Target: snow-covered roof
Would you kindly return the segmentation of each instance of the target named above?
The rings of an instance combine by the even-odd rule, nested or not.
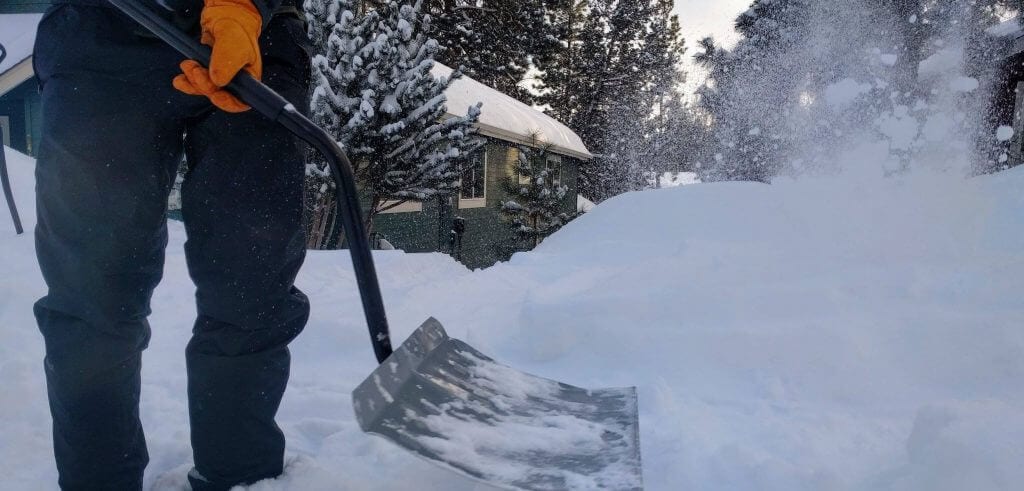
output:
[[[29,14],[8,14],[0,15],[0,43],[7,49],[7,56],[0,65],[0,75],[31,56],[36,35],[36,30],[42,14],[31,13]]]
[[[552,152],[583,159],[589,159],[594,157],[587,149],[578,135],[562,123],[516,99],[468,77],[464,75],[452,83],[446,92],[448,112],[454,116],[464,116],[468,108],[479,102],[483,103],[478,124],[479,131],[483,135],[517,143],[530,143],[533,135],[537,135],[543,142],[552,145]],[[453,69],[436,62],[432,72],[435,77],[449,77]]]

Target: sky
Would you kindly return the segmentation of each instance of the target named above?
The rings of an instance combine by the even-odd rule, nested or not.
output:
[[[703,78],[703,73],[689,62],[691,57],[697,52],[697,42],[704,37],[711,35],[719,42],[729,46],[735,42],[737,37],[732,27],[735,18],[750,6],[753,0],[675,0],[675,11],[680,17],[680,21],[683,33],[688,48],[687,57],[689,77],[687,84],[688,92],[694,90]]]
[[[675,12],[679,14],[682,28],[688,46],[693,47],[699,39],[712,34],[717,40],[726,41],[728,45],[735,40],[735,34],[732,28],[733,22],[737,15],[747,9],[753,0],[675,0]]]

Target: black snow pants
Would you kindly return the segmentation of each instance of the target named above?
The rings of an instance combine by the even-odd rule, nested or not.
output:
[[[205,479],[190,478],[194,490],[221,489],[281,474],[285,440],[274,419],[289,376],[290,357],[287,345],[304,328],[310,310],[306,297],[292,285],[305,255],[302,221],[303,157],[297,140],[256,113],[228,114],[215,110],[206,99],[178,93],[170,84],[183,57],[99,0],[67,0],[52,7],[39,26],[34,62],[42,89],[43,127],[37,170],[38,225],[36,231],[37,255],[49,291],[34,308],[46,344],[45,368],[60,486],[67,490],[140,490],[148,455],[139,416],[141,354],[150,339],[150,297],[162,274],[167,234],[166,207],[176,170],[184,154],[191,165],[182,189],[188,271],[195,284],[198,315],[186,353],[189,407],[195,470]],[[309,51],[302,20],[294,16],[273,16],[263,33],[264,81],[299,107],[305,107],[309,75]]]

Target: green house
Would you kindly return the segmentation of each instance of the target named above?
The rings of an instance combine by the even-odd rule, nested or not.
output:
[[[17,13],[42,13],[52,4],[51,0],[0,0],[0,14]]]
[[[991,99],[989,103],[989,126],[984,134],[997,135],[1000,127],[1011,127],[1014,131],[1007,142],[1006,155],[1001,156],[998,164],[994,170],[1024,164],[1024,28],[1015,16],[1014,18],[988,28],[986,33],[998,43],[999,50],[996,52],[999,56],[995,58],[996,74],[992,81],[991,90]]]
[[[529,145],[535,137],[549,148],[549,165],[558,170],[559,182],[569,188],[563,203],[565,213],[573,213],[577,210],[578,166],[592,157],[576,133],[551,117],[511,97],[465,76],[452,83],[446,93],[449,116],[464,115],[467,109],[478,102],[483,103],[477,127],[478,132],[486,141],[482,151],[473,156],[468,168],[464,168],[461,195],[423,203],[409,202],[377,217],[373,229],[392,246],[407,252],[445,252],[472,268],[486,267],[507,259],[516,251],[510,226],[501,214],[502,202],[510,199],[504,185],[516,176],[514,168],[520,145]],[[436,63],[433,74],[445,78],[451,74],[450,68]]]
[[[39,141],[41,129],[41,113],[40,98],[32,66],[32,52],[38,23],[42,16],[40,13],[49,5],[48,1],[7,0],[0,3],[0,44],[5,48],[6,56],[0,64],[0,130],[3,144],[30,155],[34,155]]]

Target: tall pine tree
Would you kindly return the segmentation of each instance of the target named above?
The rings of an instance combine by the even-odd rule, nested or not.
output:
[[[553,26],[549,22],[546,0],[427,0],[425,5],[428,11],[438,24],[437,39],[445,49],[438,57],[438,61],[455,68],[460,68],[469,76],[482,83],[528,103],[533,102],[534,94],[525,88],[523,83],[535,61],[542,59],[558,45],[551,33]]]
[[[502,202],[502,213],[508,221],[514,241],[511,248],[513,252],[533,249],[545,238],[556,231],[569,221],[570,217],[561,207],[568,190],[567,186],[561,184],[560,159],[550,152],[550,145],[546,145],[534,136],[530,145],[519,145],[515,171],[506,181],[505,187],[511,199]]]
[[[966,70],[962,73],[983,81],[997,58],[983,31],[1019,0],[853,0],[845,2],[817,2],[809,0],[756,0],[734,23],[741,38],[732,49],[724,50],[709,39],[701,42],[703,50],[695,59],[709,70],[708,83],[698,90],[700,105],[713,125],[716,157],[700,170],[702,180],[749,180],[768,181],[780,173],[798,171],[806,165],[827,165],[834,157],[834,150],[848,136],[875,130],[877,139],[889,138],[885,124],[921,125],[940,98],[948,110],[951,99],[962,108],[951,110],[958,113],[980,103],[981,90],[952,94],[948,78],[959,67],[943,65],[942,74],[926,69],[930,57],[956,60]],[[897,172],[909,165],[922,141],[898,137],[890,138],[890,157],[900,162],[891,164],[886,172]],[[981,131],[975,123],[963,123],[960,131]]]
[[[435,78],[431,73],[435,56],[441,48],[430,35],[430,18],[422,12],[422,3],[406,4],[390,2],[356,14],[351,0],[306,0],[306,9],[317,53],[313,59],[314,83],[311,105],[314,120],[336,138],[350,156],[360,188],[367,202],[367,229],[372,230],[373,218],[378,214],[408,201],[420,201],[456,192],[460,185],[459,162],[481,144],[473,127],[479,115],[480,104],[466,109],[466,116],[445,119],[445,91],[459,73],[447,78]],[[319,205],[313,221],[324,229],[335,230],[332,206],[325,206],[333,197],[325,166],[314,162],[309,172]]]
[[[580,191],[587,197],[599,201],[619,193],[643,187],[647,181],[647,174],[661,164],[653,162],[657,151],[652,150],[652,140],[659,129],[659,107],[671,105],[672,99],[682,96],[672,88],[682,81],[681,69],[684,46],[679,33],[678,20],[671,14],[672,2],[667,0],[592,0],[584,2],[561,1],[554,17],[560,21],[561,48],[551,56],[555,62],[542,75],[543,102],[548,105],[553,116],[566,123],[579,134],[596,158],[580,167]]]

